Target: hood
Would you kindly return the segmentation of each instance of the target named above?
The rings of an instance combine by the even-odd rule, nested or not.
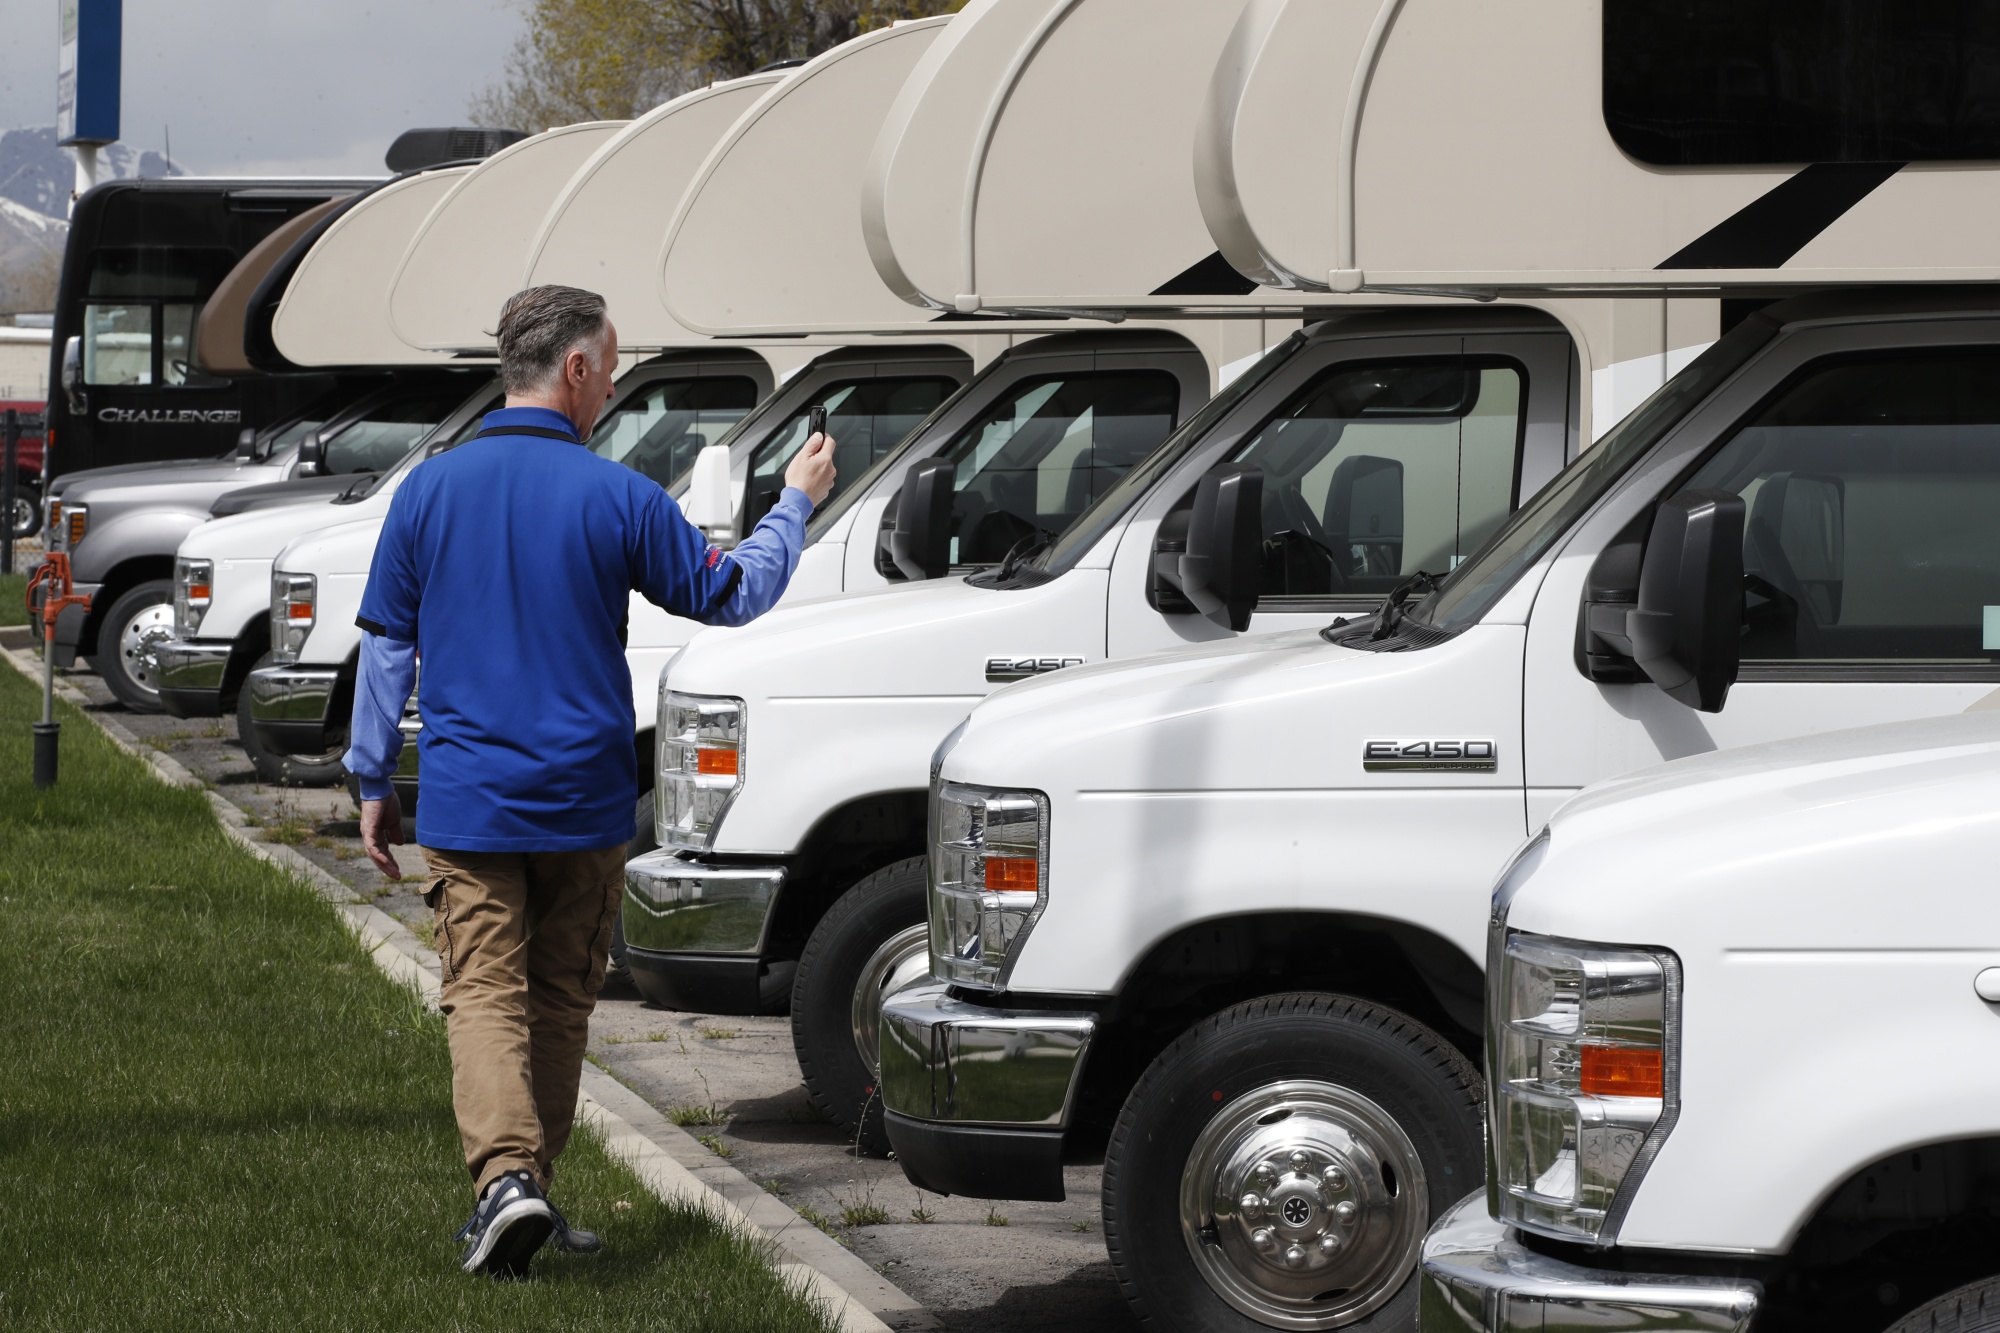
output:
[[[1675,761],[1592,787],[1564,806],[1550,822],[1547,849],[1509,903],[1509,925],[1538,932],[1676,948],[1928,948],[1978,923],[1949,927],[1930,906],[1936,896],[1962,894],[1967,866],[1989,866],[2000,853],[2000,712],[1980,712],[1820,734]]]
[[[314,501],[330,501],[362,483],[368,474],[346,474],[332,476],[296,478],[235,488],[215,500],[210,509],[211,516],[219,518],[254,510]]]
[[[290,573],[311,573],[322,576],[365,573],[368,569],[383,526],[384,515],[378,513],[358,520],[333,524],[301,535],[281,549],[274,561],[274,570]]]
[[[307,509],[296,507],[268,508],[206,521],[189,534],[181,545],[179,555],[196,558],[269,560],[295,539],[321,528],[345,524],[371,515],[379,522],[381,508],[360,512],[361,506],[336,506],[324,504]]]
[[[197,502],[205,512],[220,487],[232,482],[250,483],[272,475],[268,469],[255,464],[201,460],[161,466],[139,465],[130,470],[107,469],[67,475],[59,480],[70,482],[59,494],[70,504],[160,504],[170,506]]]
[[[110,478],[125,478],[203,472],[217,478],[226,478],[245,465],[255,465],[233,457],[228,459],[203,458],[171,460],[105,466],[68,472],[56,478],[50,485],[51,495],[63,495],[72,487],[91,484]]]

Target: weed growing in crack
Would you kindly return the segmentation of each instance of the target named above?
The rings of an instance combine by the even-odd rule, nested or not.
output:
[[[705,1026],[700,1029],[701,1038],[708,1040],[725,1040],[737,1038],[741,1035],[737,1030],[711,1026]]]
[[[917,1205],[909,1211],[911,1220],[920,1224],[930,1224],[936,1221],[936,1212],[928,1208],[925,1203],[923,1193],[919,1189]]]
[[[996,1209],[990,1209],[988,1214],[984,1220],[985,1225],[992,1227],[1007,1227],[1010,1223],[1007,1217],[998,1213]]]
[[[698,1105],[681,1103],[672,1105],[667,1112],[668,1119],[678,1127],[693,1127],[719,1126],[725,1124],[725,1118],[719,1109],[712,1104]]]
[[[841,1223],[849,1228],[887,1224],[892,1220],[888,1212],[876,1202],[873,1196],[872,1181],[864,1184],[859,1195],[841,1199]]]
[[[717,1156],[726,1160],[733,1156],[733,1149],[717,1135],[710,1134],[696,1135],[697,1141],[701,1143]]]

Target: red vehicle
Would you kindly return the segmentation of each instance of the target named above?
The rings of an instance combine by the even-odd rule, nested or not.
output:
[[[45,402],[40,400],[0,399],[0,412],[13,408],[25,418],[16,450],[16,487],[13,512],[7,516],[11,538],[19,539],[34,535],[41,522],[40,499],[45,436],[42,425]],[[27,424],[28,420],[34,423],[31,430]]]

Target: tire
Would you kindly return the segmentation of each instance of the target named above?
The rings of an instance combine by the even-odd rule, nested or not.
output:
[[[1200,1022],[1157,1057],[1124,1102],[1107,1149],[1102,1182],[1103,1235],[1121,1289],[1148,1328],[1176,1333],[1235,1333],[1278,1325],[1403,1330],[1416,1327],[1420,1243],[1432,1220],[1479,1185],[1483,1175],[1482,1082],[1475,1068],[1439,1035],[1401,1014],[1354,998],[1309,992],[1246,1001]]]
[[[10,526],[12,540],[24,540],[34,537],[42,526],[42,515],[37,488],[27,483],[18,483]]]
[[[129,710],[154,713],[162,711],[158,689],[156,647],[172,638],[172,584],[166,579],[143,582],[113,601],[101,624],[92,664],[108,688]]]
[[[250,691],[247,687],[239,690],[236,711],[240,745],[252,762],[261,781],[275,785],[303,787],[331,787],[346,783],[347,775],[343,762],[345,744],[321,755],[296,755],[280,753],[265,746],[258,737],[252,724]],[[273,664],[272,655],[266,654],[253,665],[253,670]]]
[[[2000,1277],[1989,1277],[1952,1290],[1918,1307],[1891,1325],[1886,1333],[2000,1333]]]
[[[628,860],[658,848],[655,833],[655,808],[653,792],[649,789],[639,797],[635,810],[635,832],[628,846]],[[622,986],[636,989],[636,983],[628,964],[622,920],[622,898],[620,910],[614,918],[609,967],[611,973]]]
[[[912,976],[908,945],[925,928],[925,859],[918,857],[894,863],[858,882],[844,893],[815,928],[801,956],[793,983],[791,1012],[794,1045],[811,1099],[826,1119],[839,1126],[863,1154],[882,1158],[890,1152],[877,1085],[879,1062],[876,1034],[883,987]],[[916,956],[927,967],[926,945]]]

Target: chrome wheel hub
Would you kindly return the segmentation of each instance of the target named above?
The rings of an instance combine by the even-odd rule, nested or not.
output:
[[[161,602],[144,608],[127,621],[120,634],[120,650],[122,666],[130,680],[150,693],[158,690],[158,648],[173,638],[173,608],[171,602]]]
[[[857,981],[851,1007],[851,1026],[856,1047],[865,1068],[873,1074],[879,1072],[880,1062],[879,1034],[883,1000],[889,994],[927,974],[929,966],[927,925],[916,925],[899,932],[879,947],[864,966]]]
[[[1301,1080],[1266,1085],[1224,1106],[1198,1137],[1183,1172],[1180,1196],[1182,1229],[1197,1269],[1218,1295],[1236,1310],[1272,1328],[1331,1329],[1358,1320],[1392,1298],[1411,1274],[1429,1218],[1422,1162],[1406,1134],[1388,1113],[1364,1096],[1334,1084]]]

